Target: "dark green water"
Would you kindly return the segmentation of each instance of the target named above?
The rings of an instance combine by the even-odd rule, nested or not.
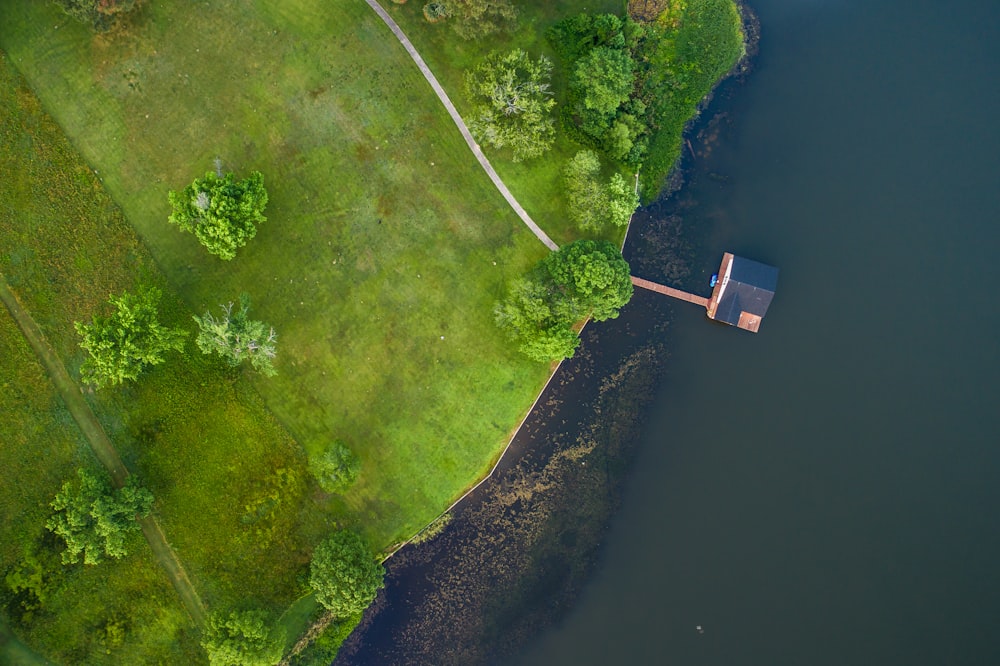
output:
[[[778,294],[758,336],[708,323],[694,306],[677,305],[669,375],[656,399],[620,513],[614,519],[596,575],[567,619],[528,648],[521,664],[833,665],[1000,664],[1000,344],[1000,306],[994,289],[1000,281],[1000,3],[995,0],[755,0],[763,31],[756,71],[726,106],[732,120],[710,156],[697,162],[688,191],[700,204],[685,213],[685,224],[702,228],[707,241],[698,252],[699,269],[710,275],[725,249],[781,267]]]

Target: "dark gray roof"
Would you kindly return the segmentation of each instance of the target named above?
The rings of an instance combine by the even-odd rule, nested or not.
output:
[[[733,325],[738,325],[741,312],[745,311],[762,318],[771,302],[776,288],[778,273],[778,268],[740,257],[733,256],[728,283],[717,306],[715,318]]]

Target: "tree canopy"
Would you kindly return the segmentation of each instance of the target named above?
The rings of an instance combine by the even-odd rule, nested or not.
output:
[[[478,142],[494,147],[512,149],[514,162],[539,156],[551,147],[555,137],[554,120],[551,112],[556,103],[549,88],[552,63],[542,55],[534,62],[524,50],[516,49],[507,53],[491,52],[484,61],[466,74],[466,93],[474,108],[468,126]]]
[[[182,231],[191,232],[207,250],[225,260],[234,259],[236,251],[256,235],[257,225],[267,220],[263,213],[268,200],[261,173],[255,171],[247,178],[238,182],[232,173],[223,175],[209,171],[204,178],[196,179],[181,192],[169,191],[168,198],[173,210],[167,221],[178,226]]]
[[[127,536],[140,529],[135,515],[147,516],[154,500],[151,493],[137,484],[134,476],[130,476],[125,486],[116,490],[112,488],[108,477],[80,468],[78,472],[79,482],[66,481],[50,505],[56,511],[46,523],[48,529],[64,539],[67,548],[62,555],[63,564],[75,564],[82,553],[84,564],[99,564],[106,556],[118,559],[127,554]]]
[[[187,333],[179,328],[168,328],[160,324],[157,306],[161,293],[157,288],[139,288],[136,294],[126,292],[119,296],[111,296],[108,301],[116,310],[109,316],[95,315],[90,324],[75,321],[75,328],[82,339],[79,346],[90,354],[80,367],[82,381],[100,387],[120,384],[127,380],[135,380],[146,367],[163,363],[165,353],[171,350],[181,351]]]
[[[258,610],[234,611],[227,614],[215,613],[209,616],[203,634],[202,644],[208,655],[211,666],[275,666],[282,658],[284,638],[283,631],[278,628],[271,630],[266,612]]]
[[[246,294],[241,294],[238,308],[232,301],[221,307],[224,316],[216,317],[207,311],[202,317],[193,316],[200,329],[195,342],[203,354],[216,354],[223,358],[229,366],[236,367],[248,359],[253,369],[268,377],[277,374],[272,362],[276,355],[276,331],[262,321],[249,319],[248,314],[250,300]]]
[[[570,218],[583,230],[597,231],[609,224],[622,227],[627,224],[639,203],[638,195],[619,173],[614,173],[607,185],[602,185],[598,178],[600,171],[600,161],[597,153],[591,150],[582,150],[567,162],[563,172],[563,179],[568,201]]]
[[[350,530],[340,530],[324,541],[316,548],[311,562],[310,585],[316,594],[317,601],[337,617],[342,618],[361,612],[373,601],[378,591],[383,586],[384,568],[375,558],[361,537]]]
[[[531,359],[541,361],[552,361],[572,356],[579,342],[573,326],[588,317],[598,321],[614,318],[631,297],[633,289],[629,267],[615,246],[605,241],[580,240],[567,245],[545,257],[526,278],[516,281],[509,290],[506,299],[497,305],[494,312],[497,326],[519,345],[519,349]]]

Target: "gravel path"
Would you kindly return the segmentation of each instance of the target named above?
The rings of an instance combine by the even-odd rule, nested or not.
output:
[[[455,123],[470,149],[494,184],[516,213],[540,241],[553,251],[558,250],[558,246],[532,219],[515,198],[501,179],[481,150],[448,96],[416,49],[401,29],[376,0],[366,0],[367,4],[373,9],[386,24],[406,50],[433,89]]]

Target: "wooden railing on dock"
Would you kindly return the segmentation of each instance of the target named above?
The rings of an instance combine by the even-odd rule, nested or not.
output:
[[[707,308],[709,302],[708,298],[692,294],[643,279],[632,276],[631,279],[634,285],[645,289],[666,295],[671,297]]]

